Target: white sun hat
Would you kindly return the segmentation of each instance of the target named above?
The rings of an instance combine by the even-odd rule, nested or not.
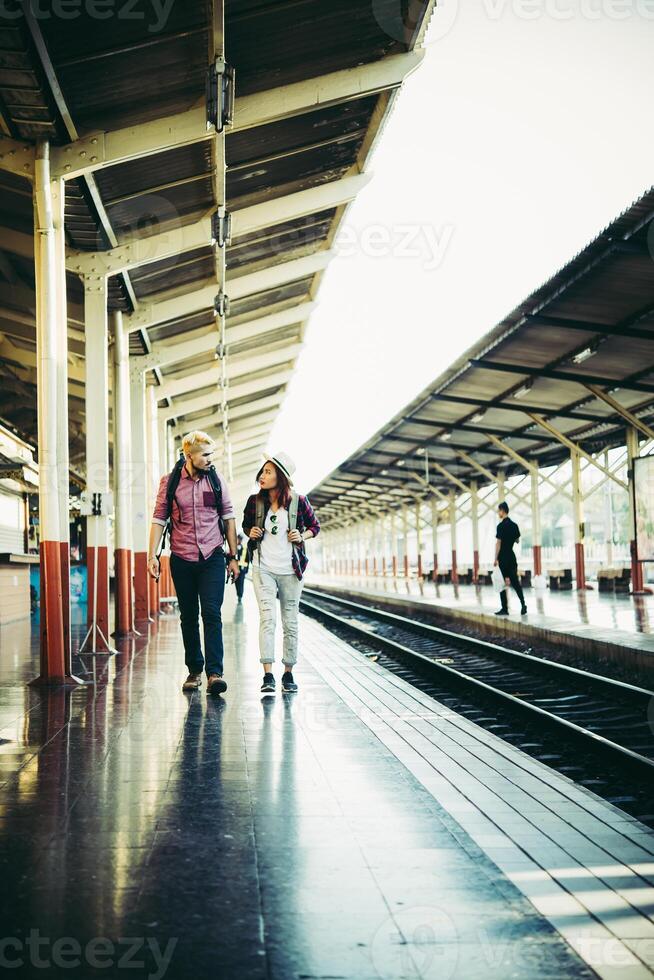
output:
[[[292,477],[296,469],[296,465],[289,455],[283,452],[280,452],[273,455],[264,455],[264,463],[269,461],[276,465],[285,475],[288,479],[290,484],[292,485]]]

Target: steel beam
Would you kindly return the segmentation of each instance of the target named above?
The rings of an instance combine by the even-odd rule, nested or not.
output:
[[[283,364],[293,361],[299,354],[303,345],[299,344],[293,344],[254,356],[250,355],[240,361],[233,359],[230,363],[228,373],[229,380],[247,376],[274,366]],[[174,398],[189,391],[198,390],[216,383],[220,380],[220,372],[218,368],[213,367],[204,371],[166,381],[157,388],[156,395],[158,399],[169,398]],[[261,386],[266,384],[265,378],[260,381]]]
[[[555,380],[565,381],[580,385],[584,387],[588,384],[600,385],[610,388],[618,388],[654,393],[654,384],[623,379],[570,372],[544,368],[527,368],[523,366],[491,361],[484,359],[474,358],[469,361],[471,366],[493,371],[515,374],[536,379],[540,377]]]
[[[236,243],[239,237],[276,226],[292,220],[334,208],[352,201],[367,185],[371,179],[371,173],[354,174],[310,188],[247,207],[235,210],[233,214],[233,239]]]
[[[33,180],[35,169],[35,148],[32,144],[0,133],[0,171],[4,171]]]
[[[332,257],[332,251],[322,251],[309,256],[283,263],[255,273],[245,275],[231,281],[227,286],[230,300],[239,299],[254,293],[277,287],[297,279],[304,278],[324,269]],[[216,284],[212,283],[192,292],[169,299],[142,305],[139,310],[126,317],[127,328],[131,332],[151,327],[168,321],[177,320],[194,313],[212,310],[216,293]]]
[[[604,467],[592,456],[559,431],[547,421],[543,419],[538,415],[529,413],[531,418],[546,431],[569,449],[572,453],[576,453],[585,459],[604,474],[626,490],[628,489],[628,485],[609,470]]]
[[[555,317],[539,314],[528,314],[526,318],[528,322],[538,326],[545,326],[602,334],[609,336],[638,338],[650,341],[654,339],[654,334],[650,331],[629,326],[612,325]]]
[[[323,106],[368,96],[386,89],[400,86],[404,78],[420,64],[425,52],[421,50],[392,56],[352,68],[342,70],[235,99],[234,131],[261,126]],[[205,100],[185,111],[142,124],[113,131],[98,132],[77,140],[53,152],[53,169],[58,176],[70,178],[142,157],[213,138],[215,134],[213,127],[207,128]]]
[[[586,384],[585,386],[589,392],[612,408],[615,412],[629,423],[629,425],[640,431],[647,439],[654,440],[654,429],[639,419],[609,394],[593,384]],[[654,334],[650,334],[651,339],[654,340]]]

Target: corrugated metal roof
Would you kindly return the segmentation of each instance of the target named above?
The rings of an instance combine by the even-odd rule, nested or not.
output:
[[[144,5],[141,17],[100,16],[92,5],[77,7],[74,19],[39,14],[30,25],[24,18],[10,28],[0,24],[0,130],[31,140],[44,133],[60,144],[92,132],[135,126],[204,104],[209,41],[209,5],[202,3],[170,5],[164,23],[153,25],[157,5]],[[423,0],[412,7],[419,21],[406,32],[395,20],[405,7],[394,0],[269,0],[239,0],[226,6],[227,57],[236,70],[237,97],[370,62],[410,48],[434,0]],[[228,204],[231,210],[266,202],[360,171],[393,97],[387,91],[299,112],[272,123],[227,134]],[[66,230],[68,246],[84,251],[105,250],[128,239],[184,226],[215,210],[212,144],[204,140],[116,165],[66,182]],[[340,205],[277,224],[235,239],[227,253],[228,278],[254,273],[327,248],[346,209]],[[208,245],[110,277],[108,308],[131,312],[135,305],[190,293],[215,279],[214,256]],[[229,326],[286,310],[314,296],[322,274],[318,272],[232,301]],[[15,320],[7,326],[22,343],[33,343],[33,271],[29,257],[12,254],[0,261],[0,283],[13,284],[16,298]],[[215,328],[210,308],[129,335],[131,354],[147,353],[152,343],[184,339]],[[3,172],[0,178],[0,226],[31,234],[33,218],[29,185]],[[295,343],[304,331],[300,321],[235,345],[234,357]],[[76,393],[71,399],[72,458],[83,457],[83,405]],[[69,319],[83,330],[83,289],[80,279],[68,274]],[[20,384],[33,404],[33,385],[26,376],[13,379],[14,389]],[[174,370],[193,372],[207,363],[199,357]],[[83,332],[69,341],[72,352],[83,354]]]
[[[351,487],[366,489],[366,499],[393,506],[393,492],[425,470],[424,452],[465,481],[485,479],[458,454],[461,450],[486,467],[511,473],[522,469],[491,442],[489,435],[496,435],[525,458],[540,465],[553,465],[566,457],[568,449],[533,420],[533,414],[552,421],[557,430],[590,453],[623,443],[626,420],[584,386],[591,383],[611,392],[620,405],[643,420],[654,417],[654,268],[650,247],[654,215],[654,191],[650,189],[476,343],[407,406],[312,491],[313,501],[326,507],[351,498]],[[431,470],[431,485],[444,492],[453,486],[444,475]],[[412,492],[420,495],[425,492],[416,480]],[[573,359],[583,352],[580,363]]]

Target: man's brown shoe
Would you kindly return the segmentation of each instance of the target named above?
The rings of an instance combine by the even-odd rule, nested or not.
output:
[[[189,673],[188,677],[184,682],[182,686],[182,691],[190,691],[197,690],[201,686],[202,678],[202,674],[195,674]]]
[[[220,694],[227,690],[227,684],[222,677],[215,675],[210,675],[207,682],[207,694]]]

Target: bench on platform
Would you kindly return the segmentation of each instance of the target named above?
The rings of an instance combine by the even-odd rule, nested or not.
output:
[[[550,569],[546,572],[549,579],[549,586],[551,591],[564,591],[572,589],[572,571],[569,567],[565,569],[561,568],[559,569]]]
[[[631,569],[628,565],[627,566],[613,567],[600,568],[597,573],[598,585],[599,592],[622,593],[628,593],[630,588],[631,576]]]

